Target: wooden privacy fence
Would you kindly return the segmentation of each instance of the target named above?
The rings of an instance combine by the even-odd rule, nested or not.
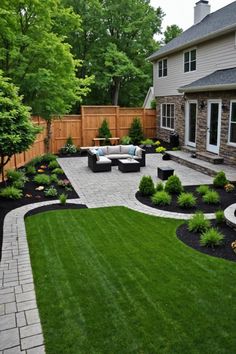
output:
[[[81,106],[81,115],[68,115],[60,119],[53,120],[52,127],[51,149],[53,153],[58,153],[59,149],[64,146],[68,137],[71,136],[75,145],[80,147],[83,146],[93,146],[93,139],[97,136],[99,128],[105,118],[108,121],[109,127],[113,137],[121,137],[128,134],[129,129],[134,118],[136,117],[140,118],[146,138],[152,138],[156,136],[156,111],[151,109],[137,108],[122,108],[118,106]],[[45,153],[44,142],[46,134],[46,129],[44,129],[43,132],[38,135],[37,139],[31,148],[25,153],[15,155],[6,166],[5,169],[16,168],[22,166],[31,160],[35,156]],[[32,117],[33,121],[37,124],[46,128],[46,127],[45,121],[38,117]]]

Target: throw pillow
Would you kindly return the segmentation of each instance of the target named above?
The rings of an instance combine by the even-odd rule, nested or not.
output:
[[[98,155],[100,156],[104,156],[104,153],[102,149],[100,148],[96,151],[98,151]]]
[[[96,155],[97,160],[99,160],[99,155],[98,150],[94,149],[91,149],[91,152]]]
[[[135,154],[136,147],[134,146],[130,146],[129,149],[128,153],[130,153],[128,154],[134,156]]]

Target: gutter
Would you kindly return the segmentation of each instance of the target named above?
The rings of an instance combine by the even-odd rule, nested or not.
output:
[[[208,91],[215,91],[228,90],[232,90],[236,89],[236,83],[232,83],[234,84],[227,84],[209,85],[203,86],[181,87],[177,90],[181,93],[201,92]]]
[[[206,41],[214,38],[220,36],[224,36],[222,35],[227,34],[232,31],[236,29],[236,24],[234,24],[224,28],[223,30],[221,29],[219,30],[202,37],[196,39],[185,43],[179,46],[172,49],[167,50],[159,54],[153,54],[146,59],[152,62],[156,60],[166,56],[173,53],[177,53],[177,52],[187,48],[190,46],[193,46],[197,44],[202,43]]]

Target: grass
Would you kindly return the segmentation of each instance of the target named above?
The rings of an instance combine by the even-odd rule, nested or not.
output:
[[[204,255],[189,248],[176,238],[175,231],[180,221],[162,219],[136,212],[123,207],[47,212],[27,218],[26,225],[35,282],[37,297],[46,345],[46,353],[95,354],[124,354],[128,353],[139,354],[169,353],[190,354],[229,354],[235,352],[236,345],[235,328],[236,309],[234,305],[236,294],[235,280],[236,274],[236,264],[231,262]]]

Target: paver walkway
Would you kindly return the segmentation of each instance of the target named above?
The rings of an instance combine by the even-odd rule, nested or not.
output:
[[[0,264],[0,354],[40,354],[45,353],[42,330],[36,301],[35,292],[24,221],[24,216],[29,210],[48,204],[58,203],[56,201],[50,201],[23,206],[8,213],[4,221],[4,231],[2,260]],[[142,175],[150,175],[157,182],[157,166],[170,166],[174,168],[184,185],[212,183],[212,178],[171,161],[162,161],[160,155],[146,155],[147,161],[147,166],[137,173],[121,173],[117,167],[112,167],[112,172],[94,173],[87,167],[87,157],[59,159],[59,162],[81,198],[68,201],[74,203],[85,204],[89,207],[119,206],[125,206],[135,210],[154,215],[168,217],[187,219],[190,215],[178,214],[157,210],[143,205],[136,200],[135,195]],[[208,218],[212,218],[214,214],[208,214]]]

